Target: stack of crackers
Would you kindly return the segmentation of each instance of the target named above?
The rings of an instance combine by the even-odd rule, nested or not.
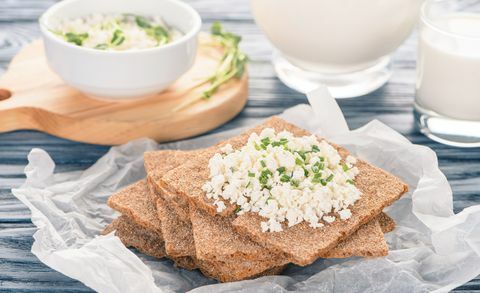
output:
[[[261,232],[262,217],[254,213],[236,214],[236,206],[228,202],[224,211],[218,214],[212,200],[207,198],[201,187],[209,178],[208,160],[225,145],[230,143],[235,150],[245,144],[252,132],[260,133],[264,128],[274,128],[277,132],[285,130],[297,136],[311,135],[307,131],[297,127],[277,117],[272,117],[262,124],[228,140],[206,149],[191,151],[165,150],[145,153],[144,158],[147,177],[111,196],[107,205],[123,214],[104,229],[103,235],[114,231],[126,246],[135,248],[141,252],[157,258],[168,257],[178,266],[189,270],[198,269],[205,275],[223,282],[242,280],[267,275],[280,274],[288,263],[305,266],[319,258],[376,257],[388,255],[388,248],[383,235],[395,228],[395,222],[381,211],[407,191],[408,186],[396,177],[361,160],[355,165],[360,171],[355,184],[362,193],[361,198],[351,207],[352,217],[345,221],[338,220],[321,228],[313,229],[304,222],[289,228],[285,226],[282,232]],[[332,144],[344,159],[349,155],[348,151]]]

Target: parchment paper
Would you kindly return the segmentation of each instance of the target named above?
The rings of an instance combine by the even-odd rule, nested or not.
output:
[[[80,172],[54,173],[55,164],[46,152],[40,149],[33,149],[28,156],[29,163],[25,170],[27,179],[21,187],[13,190],[13,194],[31,209],[33,223],[38,227],[31,251],[46,265],[101,292],[181,292],[190,290],[194,292],[330,292],[406,292],[447,291],[472,279],[480,273],[480,205],[470,207],[455,215],[452,209],[452,191],[444,175],[439,170],[435,153],[427,147],[412,144],[401,135],[378,121],[373,121],[359,129],[350,132],[338,106],[323,87],[309,94],[310,105],[300,105],[289,109],[282,114],[285,119],[346,147],[356,155],[402,178],[410,187],[410,192],[385,211],[397,221],[397,228],[386,236],[390,249],[388,257],[370,259],[320,260],[307,267],[290,266],[283,275],[233,283],[219,284],[204,277],[199,273],[174,268],[169,260],[158,260],[127,250],[113,233],[106,236],[97,236],[103,227],[118,215],[106,205],[107,196],[144,176],[142,153],[156,149],[190,149],[209,146],[218,141],[234,135],[241,130],[235,130],[180,142],[159,145],[149,139],[141,139],[112,149],[89,169]]]

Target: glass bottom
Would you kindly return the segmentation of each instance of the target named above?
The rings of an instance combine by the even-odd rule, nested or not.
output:
[[[277,51],[275,51],[272,58],[272,62],[278,77],[285,85],[299,92],[306,93],[317,88],[320,85],[326,85],[334,98],[350,98],[364,95],[374,91],[382,86],[388,81],[392,74],[389,56],[384,57],[371,67],[363,70],[350,73],[336,74],[325,74],[312,71],[308,71],[295,66],[286,59]]]
[[[447,145],[458,147],[480,147],[480,121],[470,121],[453,119],[441,115],[433,111],[426,109],[415,103],[414,108],[414,115],[417,126],[421,132],[429,138],[437,142]]]

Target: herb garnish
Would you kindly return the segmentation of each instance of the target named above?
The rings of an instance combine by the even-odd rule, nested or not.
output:
[[[82,46],[83,42],[84,41],[89,37],[88,33],[84,33],[78,34],[70,32],[68,32],[65,34],[65,38],[67,42],[73,43],[79,46]]]
[[[116,29],[113,34],[113,36],[110,42],[113,46],[118,46],[122,44],[125,40],[125,37],[123,31],[119,29]]]
[[[242,52],[240,50],[238,46],[241,40],[240,36],[224,30],[220,22],[216,21],[211,25],[211,35],[214,43],[224,49],[224,52],[219,64],[214,74],[208,77],[196,86],[199,86],[208,83],[209,87],[203,91],[200,97],[186,101],[174,109],[175,112],[201,100],[209,100],[215,92],[223,85],[233,79],[240,79],[244,74],[246,65],[248,61],[248,56]]]
[[[135,16],[135,21],[137,25],[143,29],[144,29],[145,33],[156,40],[158,45],[162,45],[168,43],[170,40],[170,35],[167,29],[161,25],[153,26],[150,21],[146,18],[142,16]]]

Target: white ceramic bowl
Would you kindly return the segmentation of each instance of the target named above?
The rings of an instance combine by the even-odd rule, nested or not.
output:
[[[177,0],[65,0],[52,6],[40,17],[40,25],[43,37],[46,54],[49,65],[66,83],[91,96],[112,99],[128,99],[148,96],[162,91],[188,70],[193,64],[196,55],[197,45],[197,36],[201,26],[201,19],[197,12],[187,4]],[[115,14],[130,13],[147,16],[160,15],[167,24],[180,30],[184,35],[179,39],[160,47],[122,51],[105,51],[76,46],[57,37],[48,29],[57,19],[86,16],[93,13],[111,13]]]

